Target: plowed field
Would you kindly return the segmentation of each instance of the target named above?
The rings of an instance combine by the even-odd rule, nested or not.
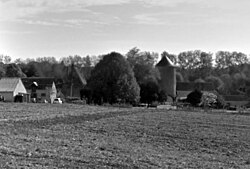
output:
[[[198,168],[215,168],[222,169],[235,168],[250,169],[250,113],[241,114],[237,113],[210,112],[196,111],[175,111],[160,109],[134,108],[118,108],[91,106],[74,105],[66,104],[61,105],[39,104],[18,104],[0,103],[0,168]]]

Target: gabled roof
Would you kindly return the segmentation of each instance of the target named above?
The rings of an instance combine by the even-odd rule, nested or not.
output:
[[[52,87],[53,81],[56,85],[57,86],[58,79],[51,77],[29,77],[27,78],[22,78],[22,81],[26,89],[31,89],[31,85],[35,83],[33,82],[36,82],[38,86],[37,88],[40,89],[44,90],[45,89],[47,88],[45,87]]]
[[[198,89],[204,91],[213,91],[214,89],[213,84],[211,83],[202,83],[186,82],[177,82],[176,86],[176,90],[179,91],[192,91],[196,89]]]
[[[74,65],[74,68],[83,86],[85,86],[87,83],[85,78],[81,75],[80,70],[76,67]]]
[[[177,66],[173,64],[173,63],[167,56],[163,56],[160,61],[155,65],[158,67],[163,67],[167,66],[172,67],[177,67]]]
[[[12,92],[14,91],[16,87],[19,82],[20,78],[1,78],[0,81],[0,91],[3,92]]]

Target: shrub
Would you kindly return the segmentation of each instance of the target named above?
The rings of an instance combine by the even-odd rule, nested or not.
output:
[[[215,103],[216,108],[220,109],[225,107],[226,103],[224,98],[222,97],[224,96],[222,96],[218,94],[217,93],[216,105]]]
[[[201,101],[201,105],[205,107],[208,106],[210,107],[215,105],[217,100],[217,96],[215,94],[207,92],[205,92],[202,94]]]
[[[192,91],[192,92],[188,94],[187,99],[186,101],[192,105],[193,106],[198,106],[201,101],[202,95],[201,91],[197,90],[196,90]]]

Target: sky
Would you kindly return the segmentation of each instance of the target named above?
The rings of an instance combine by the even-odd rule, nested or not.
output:
[[[143,51],[151,51],[161,53],[164,51],[175,54],[185,51],[192,50],[202,50],[206,52],[215,52],[220,50],[233,51],[239,51],[250,55],[250,0],[133,0],[0,0],[0,54],[8,55],[15,59],[18,58],[32,58],[52,56],[58,58],[74,55],[86,56],[106,54],[115,51],[124,54],[134,47],[137,47]]]

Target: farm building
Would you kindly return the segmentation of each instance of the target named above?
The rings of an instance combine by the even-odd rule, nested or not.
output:
[[[202,83],[198,82],[200,83],[190,82],[178,82],[176,86],[177,96],[179,98],[186,98],[188,94],[195,90],[196,89],[201,91],[202,92],[213,92],[214,90],[213,84],[211,83]]]
[[[249,102],[249,98],[248,98],[244,95],[224,95],[223,97],[225,101],[225,103],[230,105],[231,106],[236,106],[236,107],[240,106],[244,106],[248,104]]]
[[[24,84],[23,84],[21,79],[19,78],[1,78],[0,81],[0,95],[3,96],[5,101],[10,102],[17,101],[21,102],[28,101],[29,99],[29,97],[25,88]]]
[[[57,86],[61,87],[60,86],[62,82],[61,81],[54,78],[48,78],[34,77],[31,77],[27,78],[22,78],[24,85],[28,92],[29,93],[31,94],[31,99],[37,102],[43,102],[48,101],[53,103],[54,99],[57,97],[62,97],[62,93],[59,91],[61,90],[57,91]]]
[[[159,83],[160,90],[163,90],[166,94],[172,98],[175,98],[176,96],[176,70],[177,66],[173,64],[171,60],[167,57],[164,56],[159,62],[156,66],[160,73],[160,78],[161,76]]]

